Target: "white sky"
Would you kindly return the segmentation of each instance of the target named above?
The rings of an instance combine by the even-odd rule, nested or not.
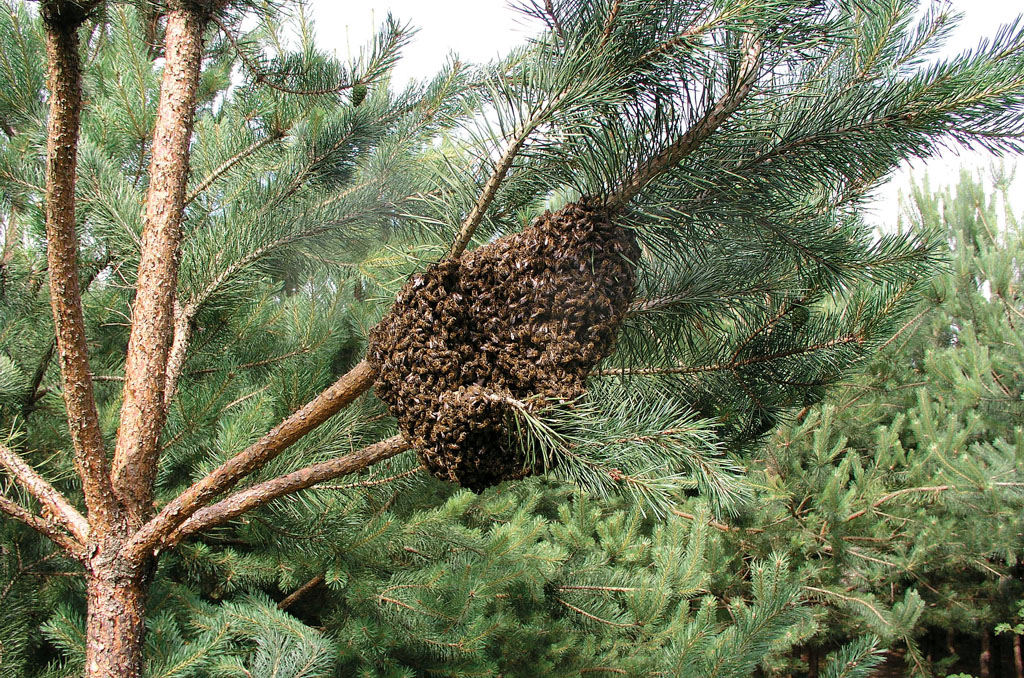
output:
[[[425,78],[435,73],[449,53],[455,52],[465,61],[484,62],[501,55],[536,30],[536,24],[530,24],[504,0],[365,0],[361,3],[339,2],[335,0],[307,0],[312,11],[319,42],[323,48],[335,51],[341,58],[357,54],[389,11],[400,21],[408,21],[420,30],[405,50],[394,75],[395,84],[404,84],[407,80]],[[963,152],[958,156],[950,152],[924,162],[918,161],[897,173],[890,183],[880,189],[874,206],[868,216],[870,221],[879,225],[896,221],[896,195],[907,185],[910,176],[921,177],[927,170],[932,186],[955,182],[961,166],[987,168],[994,159],[987,154]],[[963,14],[962,20],[943,51],[942,56],[953,55],[976,46],[981,39],[993,36],[997,28],[1024,12],[1024,4],[1018,0],[948,0],[954,9]],[[1018,163],[1021,168],[1015,185],[1017,195],[1024,195],[1024,163]],[[1024,200],[1017,200],[1017,206],[1024,204]]]

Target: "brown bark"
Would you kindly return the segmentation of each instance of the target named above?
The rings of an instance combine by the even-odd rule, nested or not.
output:
[[[360,363],[302,408],[291,415],[256,442],[195,483],[167,505],[135,534],[126,548],[125,556],[133,560],[141,560],[169,535],[211,499],[234,486],[239,480],[261,467],[371,388],[375,377],[375,372],[365,360]]]
[[[165,376],[173,332],[173,307],[177,284],[181,228],[189,167],[189,150],[202,57],[202,35],[207,19],[193,7],[177,5],[169,11],[165,38],[165,64],[153,140],[139,270],[125,370],[124,396],[112,475],[114,490],[140,524],[151,510],[152,490],[157,468],[158,440],[165,418]]]
[[[10,448],[0,443],[0,466],[4,467],[24,489],[28,491],[42,506],[44,515],[61,524],[82,546],[88,540],[89,527],[87,521],[68,501],[65,497]]]
[[[325,574],[318,574],[309,580],[285,598],[281,600],[277,606],[279,610],[286,610],[290,607],[307,593],[321,584],[325,581]]]
[[[981,640],[981,650],[979,658],[979,678],[990,678],[991,674],[991,661],[992,657],[991,644],[991,635],[990,630],[986,629],[982,631]]]
[[[64,550],[70,556],[76,559],[81,559],[83,549],[81,544],[63,532],[52,522],[32,513],[17,503],[0,494],[0,512],[24,524],[50,539]]]
[[[1012,651],[1016,678],[1024,678],[1024,657],[1022,657],[1021,638],[1019,634],[1014,633],[1012,637]]]
[[[361,449],[348,455],[310,466],[256,485],[236,493],[213,505],[200,510],[183,523],[167,540],[168,544],[173,545],[189,534],[220,524],[280,497],[293,493],[331,479],[357,472],[407,450],[411,447],[400,434]]]
[[[148,568],[143,567],[124,569],[115,557],[95,558],[87,579],[87,606],[85,678],[140,678],[144,664],[145,599],[148,588]]]
[[[47,80],[50,96],[47,144],[45,214],[50,292],[69,428],[88,510],[96,529],[104,530],[117,510],[109,479],[104,445],[97,415],[89,366],[77,269],[77,234],[75,228],[75,185],[80,113],[82,104],[78,30],[90,3],[46,2],[42,7],[47,49]]]
[[[172,343],[167,363],[164,402],[165,411],[169,407],[186,361],[187,353],[192,331],[192,319],[194,315],[194,311],[191,306],[182,307],[179,303],[175,302],[174,307],[174,318]]]

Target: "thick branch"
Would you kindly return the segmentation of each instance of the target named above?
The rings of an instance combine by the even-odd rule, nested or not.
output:
[[[81,544],[85,544],[88,538],[89,528],[87,521],[68,501],[65,497],[10,448],[0,444],[0,466],[4,467],[22,487],[26,490],[43,506],[44,514],[48,514],[63,525]]]
[[[82,482],[86,506],[96,525],[107,526],[117,505],[110,484],[102,434],[99,425],[88,361],[85,328],[77,270],[77,236],[75,228],[75,184],[81,98],[81,76],[77,30],[84,15],[80,7],[70,7],[68,3],[53,2],[42,5],[47,46],[47,71],[50,105],[47,133],[47,154],[45,215],[50,293],[69,429]]]
[[[168,544],[173,545],[189,534],[218,525],[281,497],[310,487],[318,483],[354,473],[408,450],[410,446],[401,435],[396,435],[345,456],[310,466],[251,487],[236,493],[215,504],[197,512],[180,526],[167,540]]]
[[[69,556],[80,560],[82,556],[82,545],[58,529],[55,525],[41,517],[30,512],[5,496],[0,495],[0,512],[30,527],[51,540],[65,551]]]
[[[675,166],[696,149],[709,137],[737,110],[754,86],[760,66],[763,42],[747,35],[744,39],[744,50],[735,84],[682,136],[642,166],[610,195],[607,202],[610,206],[621,207],[643,190],[653,179]]]
[[[366,361],[362,361],[314,399],[284,420],[259,440],[191,486],[166,506],[134,535],[125,550],[126,557],[140,561],[160,542],[215,496],[229,489],[245,476],[260,468],[371,388],[376,375],[374,370]]]
[[[112,473],[115,492],[138,519],[149,513],[158,457],[158,439],[165,417],[164,395],[166,370],[173,333],[173,307],[177,283],[181,230],[189,166],[189,150],[202,56],[202,36],[206,19],[192,8],[175,7],[168,14],[165,43],[165,64],[154,131],[137,288],[125,368],[124,398]]]

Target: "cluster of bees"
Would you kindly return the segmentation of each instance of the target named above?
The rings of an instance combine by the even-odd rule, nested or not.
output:
[[[584,199],[538,217],[522,232],[500,238],[457,259],[445,260],[410,278],[396,297],[396,303],[370,335],[368,359],[379,372],[375,390],[397,419],[400,428],[433,475],[478,492],[504,480],[521,478],[534,472],[510,440],[507,427],[512,406],[538,409],[547,403],[573,400],[584,392],[586,375],[613,349],[616,334],[633,297],[638,249],[631,232],[613,224],[607,209]]]

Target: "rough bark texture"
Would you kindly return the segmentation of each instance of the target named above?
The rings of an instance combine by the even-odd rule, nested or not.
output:
[[[362,361],[314,399],[279,424],[259,440],[194,484],[166,506],[134,535],[126,548],[125,556],[133,560],[140,560],[146,557],[159,542],[168,536],[212,498],[229,489],[242,478],[258,469],[338,412],[372,387],[376,372],[366,361]]]
[[[150,512],[157,463],[159,434],[165,419],[165,378],[173,331],[181,227],[189,168],[189,151],[202,55],[202,35],[206,20],[194,8],[178,6],[169,11],[166,32],[166,59],[154,132],[139,271],[125,371],[124,399],[113,466],[113,488],[139,522]]]
[[[148,583],[146,568],[122,569],[122,565],[109,557],[100,557],[93,560],[87,580],[87,634],[85,678],[137,678],[142,675],[144,660],[143,655],[145,623],[145,600]]]
[[[310,466],[256,485],[241,491],[197,512],[180,526],[168,540],[170,544],[177,543],[183,536],[218,525],[278,498],[331,479],[357,472],[410,449],[410,445],[400,434],[361,449],[348,455]]]
[[[64,550],[66,554],[78,561],[82,558],[82,545],[59,529],[53,522],[34,514],[15,502],[0,494],[0,512],[26,525],[47,537]]]
[[[116,510],[116,502],[111,491],[103,440],[98,420],[88,359],[77,267],[78,240],[75,228],[75,182],[80,113],[82,104],[78,28],[84,19],[84,8],[73,3],[51,2],[42,6],[46,38],[48,65],[47,80],[50,97],[47,152],[45,214],[50,292],[69,428],[88,511],[96,529],[104,530]]]
[[[60,523],[83,546],[87,541],[89,529],[86,519],[69,503],[67,499],[11,449],[4,445],[0,445],[0,466],[4,467],[17,481],[25,489],[39,502],[42,507],[44,517]]]
[[[175,393],[179,379],[186,361],[188,347],[192,332],[192,320],[195,311],[190,307],[182,307],[175,301],[174,308],[174,320],[172,344],[167,362],[164,398],[164,409],[168,408]]]

